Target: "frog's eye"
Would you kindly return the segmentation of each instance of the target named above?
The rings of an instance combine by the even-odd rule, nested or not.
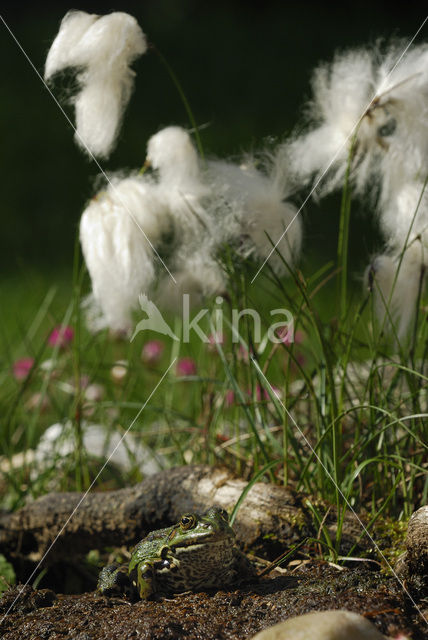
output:
[[[192,514],[186,514],[182,516],[180,521],[180,525],[183,530],[187,530],[192,528],[194,527],[196,523],[196,519],[194,515]]]

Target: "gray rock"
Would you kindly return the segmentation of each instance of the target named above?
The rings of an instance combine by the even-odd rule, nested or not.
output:
[[[398,559],[395,569],[401,579],[405,580],[413,595],[423,597],[427,594],[428,588],[428,506],[424,506],[413,513],[409,521],[406,539],[406,552]]]
[[[326,611],[309,613],[298,617],[292,618],[271,627],[255,635],[251,640],[386,640],[386,637],[377,630],[374,625],[361,615],[345,610],[328,610]]]

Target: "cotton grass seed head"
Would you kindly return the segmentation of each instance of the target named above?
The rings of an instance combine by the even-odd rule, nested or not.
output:
[[[428,259],[427,253],[421,242],[415,242],[400,253],[393,253],[376,256],[366,271],[366,282],[373,294],[376,313],[381,323],[385,323],[386,328],[391,332],[394,324],[394,332],[401,343],[406,338],[412,319],[415,315],[420,289],[424,283],[424,277]]]
[[[375,305],[380,317],[384,319],[386,299],[399,334],[402,338],[410,325],[425,267],[425,261],[416,245],[428,251],[428,194],[423,193],[428,172],[428,44],[407,47],[407,42],[398,41],[388,44],[336,54],[332,63],[322,65],[315,70],[312,83],[313,96],[307,110],[309,125],[306,133],[296,135],[292,140],[279,147],[274,160],[275,174],[282,177],[287,167],[296,188],[312,185],[316,195],[320,196],[343,187],[348,164],[350,187],[378,217],[385,242],[385,253],[377,258],[366,273],[376,281]],[[396,278],[394,270],[400,266],[400,272]],[[405,254],[401,261],[402,250]]]
[[[199,165],[197,153],[194,147],[189,134],[185,129],[177,126],[171,126],[163,129],[149,139],[147,147],[147,160],[154,169],[159,171],[160,182],[164,182],[171,186],[184,183],[191,183],[199,179]]]
[[[108,327],[115,331],[130,331],[132,324],[131,311],[138,306],[138,297],[141,292],[147,292],[153,284],[155,273],[153,247],[168,227],[168,221],[163,214],[164,206],[150,180],[145,176],[130,176],[126,178],[111,178],[109,185],[98,197],[91,199],[82,215],[80,223],[80,237],[83,253],[92,283],[92,294],[86,301],[88,326],[95,331]]]
[[[357,139],[354,144],[351,177],[356,193],[365,194],[375,180],[380,181],[382,189],[390,190],[395,182],[393,174],[400,163],[406,181],[427,163],[428,141],[427,103],[428,89],[428,45],[413,46],[402,55],[406,48],[406,42],[398,41],[385,46],[380,45],[336,54],[332,63],[321,65],[315,70],[312,81],[313,96],[306,109],[308,124],[308,132],[296,136],[277,150],[276,164],[286,163],[298,186],[321,180],[316,192],[320,195],[342,187],[353,136]]]
[[[119,130],[124,111],[132,93],[135,73],[130,68],[131,63],[147,50],[146,38],[134,17],[122,12],[116,12],[103,16],[99,16],[81,11],[70,11],[62,20],[59,31],[49,51],[45,66],[45,78],[48,82],[57,73],[69,67],[77,67],[78,93],[71,99],[75,106],[76,124],[76,141],[85,151],[98,157],[108,157],[114,146]]]

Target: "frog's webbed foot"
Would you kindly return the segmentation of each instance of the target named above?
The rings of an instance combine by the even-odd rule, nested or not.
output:
[[[104,596],[111,597],[124,596],[132,600],[136,599],[137,592],[130,579],[128,573],[128,565],[119,565],[115,563],[107,566],[102,569],[99,576],[97,587],[97,591]]]
[[[102,598],[109,603],[110,606],[120,606],[128,606],[132,607],[134,603],[129,600],[130,599],[125,599],[123,596],[119,597],[102,595]],[[97,595],[96,593],[95,596]]]

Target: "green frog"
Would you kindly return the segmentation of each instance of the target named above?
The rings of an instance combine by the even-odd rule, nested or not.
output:
[[[234,545],[235,535],[229,523],[228,514],[223,508],[213,507],[201,515],[192,513],[182,515],[178,524],[168,528],[153,531],[133,548],[128,565],[109,565],[102,570],[99,577],[97,589],[103,595],[123,594],[133,599],[139,598],[146,599],[155,594],[175,594],[191,590],[196,591],[207,588],[216,588],[241,582],[246,578],[255,577],[256,573],[249,560]]]

